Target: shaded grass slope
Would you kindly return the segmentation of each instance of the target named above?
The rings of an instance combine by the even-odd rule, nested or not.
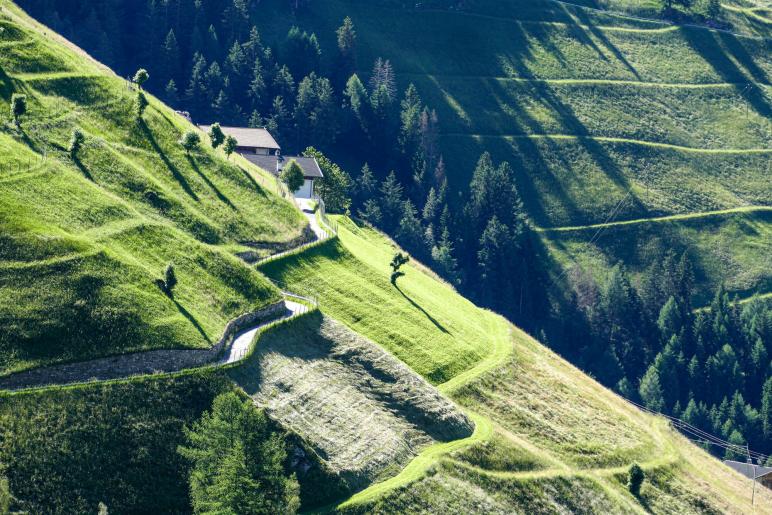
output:
[[[268,0],[260,5],[259,13],[271,13],[273,23],[262,28],[267,40],[281,42],[291,24],[316,33],[325,48],[335,48],[334,31],[346,15],[351,17],[358,32],[357,53],[360,75],[368,77],[370,64],[378,57],[391,60],[401,89],[413,82],[426,103],[439,113],[439,146],[444,156],[450,185],[464,192],[481,152],[490,151],[495,161],[508,161],[513,167],[526,210],[536,226],[551,228],[757,206],[772,206],[772,124],[772,39],[751,37],[690,26],[679,26],[594,10],[598,8],[648,15],[656,2],[624,0],[581,0],[574,3],[516,0],[467,2],[463,11],[405,7],[405,3],[387,0],[365,3],[341,0],[313,4],[291,17],[282,1]],[[725,16],[763,19],[769,12],[763,1],[726,1]],[[632,248],[647,246],[648,235],[623,227],[614,234]],[[366,154],[353,159],[348,148],[340,158],[356,167],[370,158]],[[754,245],[738,230],[730,237],[744,247]],[[716,288],[715,276],[705,275],[704,290]],[[674,237],[676,247],[690,247],[692,240]],[[763,287],[763,280],[743,284],[742,290]],[[566,235],[551,235],[553,242]]]
[[[97,62],[31,19],[10,2],[2,1],[0,15],[0,111],[7,114],[12,93],[27,95],[28,113],[22,117],[21,130],[4,121],[0,126],[0,327],[0,374],[63,361],[73,361],[126,352],[167,347],[203,348],[216,342],[229,319],[277,300],[280,294],[266,280],[226,251],[243,243],[281,243],[299,237],[305,223],[301,213],[266,189],[262,171],[233,165],[223,155],[204,147],[187,155],[177,142],[182,132],[193,127],[152,97],[142,120],[136,122],[133,105],[136,91]],[[179,284],[169,299],[154,282],[173,261]],[[67,152],[71,133],[76,126],[87,136],[75,158]]]

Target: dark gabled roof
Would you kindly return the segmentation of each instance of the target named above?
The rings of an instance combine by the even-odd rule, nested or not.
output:
[[[772,473],[772,467],[768,467],[757,465],[756,466],[742,462],[730,460],[725,460],[723,463],[732,468],[736,471],[751,479],[757,479]]]
[[[310,179],[323,178],[322,172],[315,158],[295,156],[260,155],[250,154],[242,154],[243,157],[259,167],[271,173],[276,174],[292,160],[296,161],[303,171],[305,179]],[[277,161],[279,165],[277,169]]]
[[[236,139],[238,147],[263,148],[274,150],[280,150],[280,147],[268,130],[264,128],[254,128],[234,127],[222,126],[221,128],[224,133],[233,137]],[[211,125],[200,125],[199,128],[208,133]]]

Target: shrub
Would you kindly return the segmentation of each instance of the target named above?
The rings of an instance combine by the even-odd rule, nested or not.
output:
[[[228,135],[225,140],[224,147],[225,154],[229,158],[232,153],[236,150],[238,144],[236,139],[232,136]]]
[[[166,289],[169,294],[171,294],[178,281],[177,280],[173,263],[169,263],[165,270],[164,284]]]
[[[18,94],[13,94],[11,98],[10,111],[11,116],[16,126],[20,128],[20,117],[27,113],[27,100],[26,95]]]
[[[219,123],[214,123],[210,128],[208,135],[210,139],[212,148],[216,149],[218,147],[223,143],[225,139],[225,135],[223,132]]]
[[[68,148],[69,153],[73,159],[76,157],[85,139],[83,132],[79,128],[75,128],[72,132]]]
[[[134,109],[137,120],[141,119],[146,108],[149,104],[146,97],[142,91],[137,93],[134,105]]]
[[[141,69],[137,70],[133,78],[133,82],[137,84],[141,88],[144,83],[149,79],[149,73],[143,68],[139,68]]]
[[[200,138],[199,134],[194,131],[190,130],[183,134],[179,142],[188,154],[189,153],[199,147],[200,142]]]
[[[628,487],[630,492],[636,497],[640,496],[640,492],[642,484],[645,478],[645,474],[642,468],[636,463],[631,465],[628,474]]]
[[[303,186],[305,180],[303,172],[298,163],[293,158],[283,169],[280,175],[280,179],[285,183],[291,192],[295,192]]]

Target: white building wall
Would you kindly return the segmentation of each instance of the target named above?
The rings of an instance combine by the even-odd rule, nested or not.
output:
[[[308,199],[312,198],[313,194],[313,180],[305,179],[303,186],[294,193],[295,198],[301,198]]]

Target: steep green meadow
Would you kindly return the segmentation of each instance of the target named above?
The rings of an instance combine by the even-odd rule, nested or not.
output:
[[[299,237],[305,221],[299,211],[266,189],[269,181],[256,169],[232,165],[222,154],[211,150],[205,137],[201,149],[187,155],[176,141],[190,125],[152,97],[141,123],[135,121],[133,106],[136,93],[126,82],[24,14],[10,2],[0,1],[0,112],[7,116],[12,93],[27,95],[28,113],[21,118],[21,130],[4,120],[0,127],[0,327],[0,374],[47,364],[148,349],[173,347],[202,348],[217,342],[228,320],[279,299],[279,292],[259,275],[226,251],[235,245],[254,242],[281,243]],[[172,261],[179,283],[170,299],[154,283]],[[67,152],[71,131],[78,126],[86,136],[85,143],[74,159]]]
[[[377,56],[391,60],[400,88],[414,82],[425,103],[438,111],[439,139],[451,186],[464,191],[481,152],[489,151],[495,160],[512,164],[528,215],[537,227],[553,228],[772,205],[772,88],[772,39],[745,36],[698,27],[669,25],[657,19],[645,20],[548,0],[530,1],[470,2],[466,11],[406,8],[399,2],[366,3],[340,0],[314,4],[291,18],[278,0],[261,3],[261,10],[276,13],[273,24],[261,28],[270,40],[281,41],[292,23],[317,33],[325,50],[334,48],[333,32],[345,15],[351,17],[358,32],[358,62],[363,76]],[[620,0],[577,2],[581,5],[649,16],[652,2]],[[591,244],[567,261],[565,253],[552,256],[563,266],[601,256],[597,262],[613,264],[621,255]],[[622,226],[614,234],[632,249],[649,245],[650,236]],[[764,14],[763,2],[729,2],[726,16]],[[673,231],[672,243],[679,248],[691,247],[698,223]],[[743,276],[757,278],[731,285],[744,292],[767,287],[765,275],[743,270]],[[724,233],[742,248],[754,246],[736,226],[725,224]],[[546,247],[557,250],[565,233],[551,233]],[[715,289],[719,275],[706,273],[703,289]],[[757,35],[744,24],[737,31]],[[756,222],[768,227],[768,218]]]
[[[453,291],[452,287],[441,282],[426,268],[411,263],[406,266],[406,276],[398,281],[399,289],[389,283],[390,269],[387,265],[398,248],[375,231],[345,218],[340,218],[339,237],[301,254],[271,262],[258,268],[277,283],[293,291],[308,293],[317,297],[322,311],[384,347],[434,384],[442,383],[467,370],[494,350],[489,336],[502,332],[502,320],[493,314],[480,309]]]
[[[260,268],[270,277],[298,288],[311,284],[324,312],[375,340],[437,385],[439,390],[462,406],[477,426],[472,437],[427,448],[396,476],[375,484],[339,504],[336,509],[346,513],[410,513],[454,511],[461,513],[563,512],[582,513],[741,513],[751,509],[745,481],[671,429],[664,421],[642,413],[516,328],[509,328],[503,319],[471,306],[419,264],[413,262],[398,283],[409,299],[389,284],[387,264],[396,247],[379,233],[340,217],[339,239],[309,252],[278,260]],[[633,498],[626,489],[626,470],[633,461],[642,464],[648,477],[641,499]],[[453,367],[440,379],[434,370],[449,357],[466,355],[471,368]],[[395,334],[396,330],[421,342],[420,349],[406,352],[408,343]],[[490,328],[467,334],[461,325],[479,324],[485,319]],[[425,324],[432,320],[448,329],[453,338],[449,340],[435,324]],[[757,499],[757,510],[770,508]],[[382,325],[386,315],[388,330]]]

